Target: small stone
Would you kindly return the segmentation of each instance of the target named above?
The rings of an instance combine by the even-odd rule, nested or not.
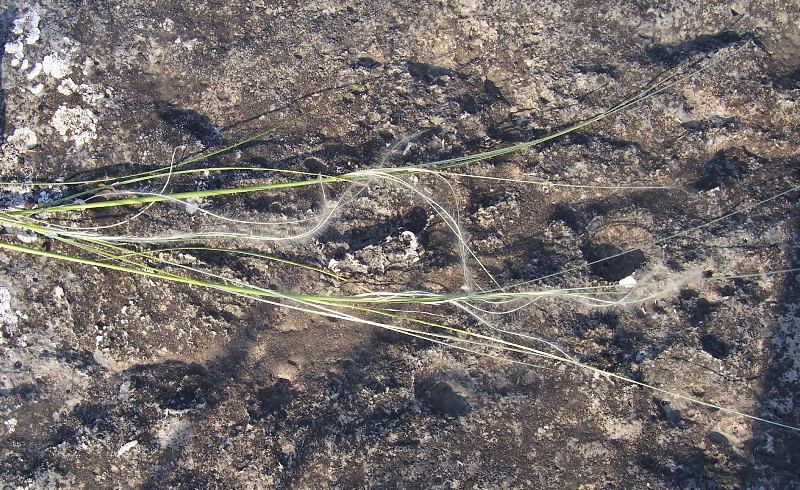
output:
[[[471,411],[471,407],[467,400],[455,390],[449,382],[441,380],[437,381],[428,379],[419,383],[415,390],[417,397],[434,413],[441,416],[458,417],[466,415]]]
[[[729,445],[729,440],[725,435],[721,433],[716,431],[712,431],[707,435],[708,440],[713,444],[719,446],[725,446]]]

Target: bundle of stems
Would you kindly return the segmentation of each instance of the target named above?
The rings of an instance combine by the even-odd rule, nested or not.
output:
[[[472,249],[459,217],[454,179],[483,179],[503,183],[621,190],[636,189],[675,190],[671,186],[573,185],[532,179],[469,174],[469,165],[524,151],[610,117],[670,89],[716,65],[720,59],[690,66],[659,78],[639,92],[595,116],[541,138],[481,153],[413,165],[363,169],[335,176],[278,168],[238,166],[207,166],[203,164],[294,123],[294,118],[226,147],[152,170],[116,177],[58,182],[5,182],[2,186],[23,186],[31,190],[66,189],[66,196],[43,204],[0,210],[0,226],[47,239],[56,247],[34,247],[8,239],[0,240],[0,248],[11,252],[27,254],[212,290],[283,308],[390,330],[448,347],[529,366],[559,363],[737,416],[793,430],[799,429],[596,368],[571,356],[554,342],[535,335],[501,328],[493,320],[544,300],[573,301],[590,308],[620,307],[650,301],[662,294],[658,284],[614,284],[562,288],[542,286],[542,280],[606,261],[648,245],[658,244],[692,233],[795,192],[800,186],[788,188],[707,222],[585,265],[520,283],[501,285],[489,272]],[[452,234],[459,252],[463,283],[457,291],[442,294],[423,290],[375,291],[358,284],[356,294],[307,294],[278,290],[180,261],[178,253],[203,251],[273,261],[326,277],[339,286],[351,281],[325,268],[260,252],[258,244],[298,241],[316,235],[337,219],[341,211],[374,184],[387,183],[410,193],[430,208]],[[294,192],[301,188],[321,188],[324,203],[312,218],[261,220],[233,218],[209,209],[204,203],[218,197],[273,192]],[[131,229],[158,206],[174,212],[180,205],[217,224],[204,230],[114,233],[121,229]],[[211,173],[231,175],[265,175],[262,183],[170,193],[172,182],[185,176]],[[111,224],[75,226],[75,217],[91,219],[89,211],[99,209],[128,210],[131,214]],[[455,201],[452,205],[424,190],[419,181],[441,184]],[[452,321],[458,315],[471,319],[471,327]],[[158,182],[158,190],[142,191],[143,184]],[[744,275],[733,275],[695,280],[727,280]],[[304,117],[332,103],[328,101],[299,117]],[[787,269],[759,275],[791,272]],[[333,188],[336,199],[327,198]]]

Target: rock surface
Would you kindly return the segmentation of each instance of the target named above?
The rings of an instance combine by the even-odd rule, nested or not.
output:
[[[541,301],[500,320],[505,328],[550,339],[583,363],[733,409],[800,427],[800,284],[796,273],[702,282],[702,278],[799,267],[797,192],[667,241],[662,239],[798,184],[800,165],[800,6],[795,2],[565,2],[546,0],[180,2],[167,0],[0,2],[3,147],[0,157],[0,180],[59,180],[131,173],[233,142],[311,109],[327,97],[343,98],[221,159],[225,163],[331,173],[444,159],[524,141],[594,115],[648,84],[658,74],[710,56],[712,68],[618,115],[532,150],[475,165],[469,172],[566,184],[673,186],[673,190],[622,190],[456,179],[457,207],[475,253],[501,284],[547,277],[543,286],[592,286],[625,279],[658,283],[658,298],[638,305],[598,310],[567,301]],[[4,252],[0,256],[0,482],[5,487],[136,488],[420,488],[788,488],[800,486],[800,432],[770,426],[559,365],[529,368],[397,335],[187,287]],[[355,284],[372,289],[458,291],[463,279],[452,234],[425,204],[395,185],[378,185],[354,199],[327,228],[310,238],[270,251],[328,268],[351,282],[343,285],[284,264],[188,252],[181,259],[282,290],[329,295]],[[238,218],[312,215],[327,204],[317,188],[293,194],[231,198],[214,204]],[[195,208],[173,208],[148,223],[166,230],[203,220]],[[3,187],[2,206],[29,205],[58,197]],[[229,184],[213,174],[175,183],[195,189]],[[632,248],[637,254],[589,267],[596,259]],[[1,240],[44,241],[7,228]],[[88,217],[101,225],[117,218],[99,211]]]

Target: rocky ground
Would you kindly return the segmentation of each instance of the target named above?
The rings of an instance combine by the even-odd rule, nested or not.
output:
[[[674,240],[656,241],[798,184],[800,151],[800,5],[796,2],[611,2],[503,1],[206,2],[138,1],[13,3],[3,0],[0,21],[4,137],[0,180],[55,180],[129,173],[168,163],[175,151],[187,155],[224,146],[339,95],[342,99],[220,159],[224,163],[338,173],[379,166],[411,164],[496,148],[545,134],[608,108],[664,72],[708,54],[718,63],[691,80],[605,121],[529,151],[467,168],[483,175],[531,177],[556,183],[675,186],[673,190],[601,190],[457,179],[457,205],[474,251],[504,285],[573,269],[542,284],[569,286],[614,283],[628,276],[659,283],[660,298],[638,306],[597,310],[566,301],[540,302],[500,321],[507,328],[546,337],[593,366],[754,415],[800,427],[800,334],[797,273],[705,282],[697,278],[799,267],[796,192]],[[488,488],[787,488],[800,486],[800,432],[769,426],[568,368],[519,366],[356,325],[318,318],[185,286],[9,253],[0,253],[0,480],[5,487]],[[396,187],[375,184],[314,238],[264,250],[330,269],[369,289],[457,291],[462,283],[452,234],[425,203]],[[326,294],[338,292],[337,284],[289,265],[203,253],[183,258],[281,290]],[[244,218],[262,214],[300,216],[324,205],[318,188],[213,201],[214,209]],[[138,226],[172,230],[200,218],[174,206]],[[53,198],[6,187],[0,197],[5,208]],[[175,181],[186,190],[224,185],[230,181],[213,175]],[[587,263],[633,246],[641,251],[587,268]],[[51,245],[6,229],[4,241]],[[99,213],[88,217],[101,224],[115,217]],[[430,192],[448,195],[431,180]]]

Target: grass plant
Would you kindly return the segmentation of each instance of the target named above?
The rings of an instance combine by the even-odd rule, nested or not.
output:
[[[522,152],[628,110],[718,65],[728,57],[716,56],[663,75],[641,91],[597,115],[537,139],[476,154],[407,166],[369,168],[333,176],[288,169],[204,164],[332,105],[338,98],[324,101],[309,111],[231,145],[151,170],[116,177],[58,182],[5,182],[5,186],[21,186],[33,190],[62,188],[67,195],[44,204],[0,211],[0,223],[8,230],[23,230],[54,242],[54,249],[25,245],[7,237],[0,241],[0,248],[8,251],[196,287],[241,297],[282,308],[389,330],[452,348],[540,369],[564,364],[608,379],[636,385],[660,394],[763,423],[798,431],[798,427],[766,419],[597,368],[575,358],[549,339],[496,326],[495,320],[540,301],[571,301],[590,308],[626,307],[647,302],[666,294],[664,284],[643,281],[633,287],[617,284],[577,287],[546,287],[542,281],[624,255],[645,246],[661,244],[702,230],[733,216],[746,213],[797,191],[800,186],[791,186],[713,219],[587,264],[515,284],[500,284],[474,252],[461,223],[455,180],[480,178],[501,184],[528,185],[619,191],[636,190],[677,191],[675,187],[654,185],[564,184],[533,179],[469,173],[471,164]],[[341,211],[377,183],[404,190],[431,209],[452,234],[460,257],[463,280],[462,289],[444,294],[421,290],[375,291],[355,283],[360,292],[351,294],[306,294],[279,290],[228,276],[205,267],[183,263],[177,254],[187,252],[229,254],[276,262],[324,277],[340,286],[351,281],[328,269],[258,251],[258,243],[299,241],[316,235],[340,217]],[[249,195],[266,192],[295,192],[302,188],[319,189],[321,203],[313,217],[254,219],[235,218],[213,209],[213,200],[224,196]],[[155,206],[164,206],[167,213],[192,209],[214,224],[200,230],[114,233],[121,228],[138,230],[133,225],[149,215]],[[234,175],[231,187],[175,192],[168,190],[175,179],[202,174]],[[109,224],[94,224],[89,211],[101,209],[130,212],[128,216]],[[744,277],[795,272],[790,269],[753,274],[687,278],[692,281],[721,281]],[[263,183],[247,184],[235,181],[236,174],[259,175]],[[466,327],[455,321],[459,314],[473,319],[476,327]],[[425,189],[438,186],[446,192],[433,194]],[[142,187],[157,182],[157,191]]]

